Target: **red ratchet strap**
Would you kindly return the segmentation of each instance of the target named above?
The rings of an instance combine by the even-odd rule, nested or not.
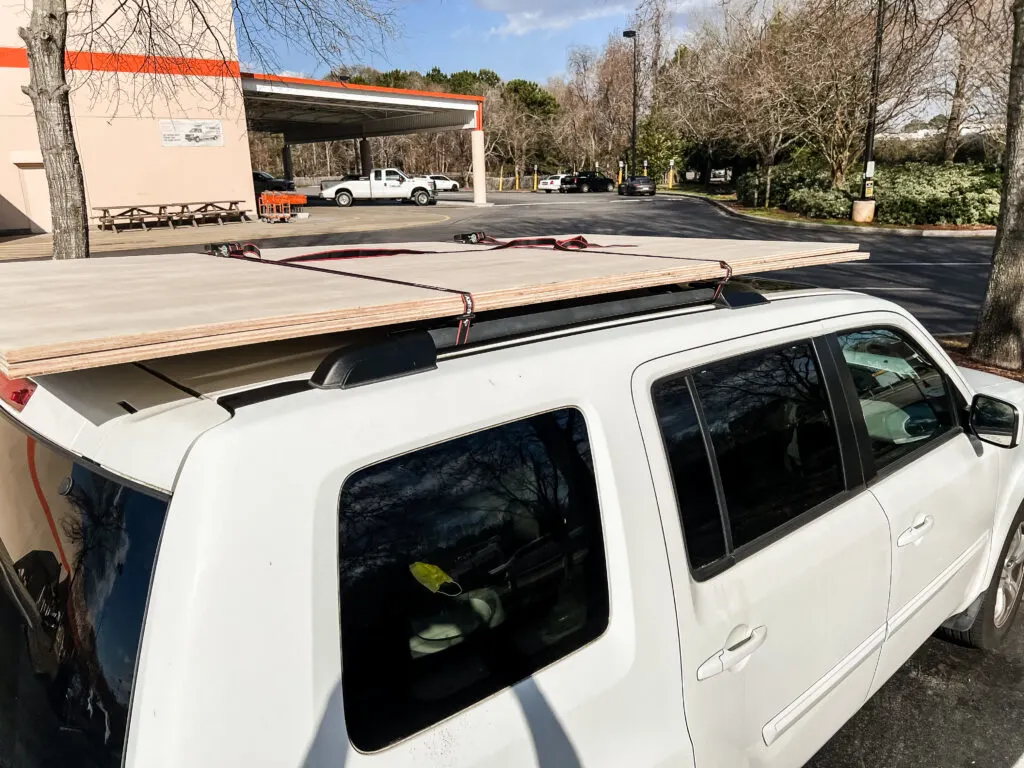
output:
[[[456,237],[456,242],[465,243],[474,243],[495,246],[490,250],[496,250],[508,248],[522,248],[551,247],[556,250],[573,251],[591,248],[604,248],[609,247],[587,241],[582,235],[561,239],[551,237],[533,238],[521,238],[508,241],[501,241],[482,233],[473,233],[468,236],[464,235]],[[636,247],[631,245],[623,245],[615,247]]]

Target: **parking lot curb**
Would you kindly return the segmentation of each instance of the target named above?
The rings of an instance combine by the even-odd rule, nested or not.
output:
[[[890,234],[909,237],[974,238],[995,238],[995,230],[926,230],[909,228],[861,227],[849,225],[821,224],[810,222],[770,219],[738,211],[722,202],[698,195],[682,192],[663,192],[667,196],[677,196],[708,203],[730,216],[764,225],[793,228],[810,229],[839,233],[864,232],[875,234]]]

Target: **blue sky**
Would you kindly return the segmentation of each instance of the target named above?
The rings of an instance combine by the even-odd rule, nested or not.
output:
[[[564,71],[568,48],[579,45],[602,46],[609,35],[621,31],[634,5],[632,1],[610,0],[394,0],[398,29],[395,37],[382,52],[376,44],[364,60],[351,62],[371,65],[383,70],[396,68],[426,71],[436,65],[446,72],[492,68],[504,79],[523,78],[542,82]],[[279,51],[282,71],[316,77],[325,74],[327,67],[310,56],[294,51]]]

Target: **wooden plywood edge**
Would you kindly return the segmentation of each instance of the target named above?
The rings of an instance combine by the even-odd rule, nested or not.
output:
[[[440,294],[436,297],[382,304],[371,307],[351,307],[309,315],[262,318],[255,322],[234,322],[174,329],[168,332],[135,334],[97,339],[91,343],[57,344],[18,348],[6,354],[0,349],[0,371],[9,377],[19,378],[227,348],[251,344],[457,316],[463,311],[461,298],[451,294]],[[690,281],[716,279],[707,268],[719,264],[713,260],[665,256],[665,268],[645,271],[483,292],[474,296],[476,311],[500,309]],[[735,275],[868,259],[870,255],[849,244],[823,244],[821,248],[783,259],[761,258],[741,260],[733,265]]]

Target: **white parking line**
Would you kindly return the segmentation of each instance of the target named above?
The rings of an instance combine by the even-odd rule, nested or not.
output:
[[[852,287],[845,287],[841,290],[864,291],[877,291],[900,292],[919,292],[932,291],[932,288],[918,287],[904,287],[882,286],[856,286]]]

